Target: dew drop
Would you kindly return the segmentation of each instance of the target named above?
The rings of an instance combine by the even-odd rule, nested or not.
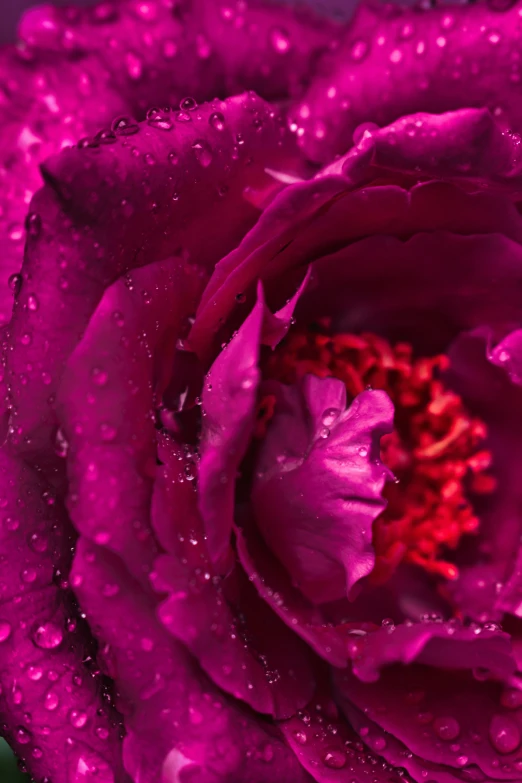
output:
[[[323,759],[324,765],[332,769],[341,769],[345,766],[347,761],[346,754],[342,751],[334,749],[329,751],[324,755]]]
[[[31,740],[31,733],[25,728],[20,726],[16,728],[15,733],[15,738],[19,743],[23,745],[28,744]]]
[[[27,306],[30,311],[34,312],[38,310],[39,308],[39,303],[38,299],[34,294],[30,294],[28,297],[27,302]]]
[[[224,130],[226,122],[224,115],[221,112],[217,111],[211,114],[208,121],[212,128],[216,130],[220,131]]]
[[[52,622],[47,622],[49,623],[38,624],[33,632],[32,638],[35,645],[41,649],[55,649],[63,642],[63,632],[61,628]]]
[[[290,48],[290,37],[288,33],[285,29],[278,27],[274,27],[270,32],[269,37],[270,43],[273,49],[279,54],[286,54]]]
[[[328,408],[323,412],[322,417],[322,424],[327,428],[331,427],[336,420],[340,413],[340,410],[337,408]]]
[[[11,624],[5,620],[0,620],[0,643],[4,642],[8,639],[11,634],[12,630]]]
[[[13,291],[15,296],[19,294],[22,284],[22,275],[18,273],[14,273],[9,277],[8,282],[9,288]]]
[[[447,741],[453,740],[460,735],[460,726],[457,720],[452,717],[439,717],[434,720],[433,725],[435,731],[440,738]]]
[[[521,734],[517,724],[511,717],[503,715],[494,715],[491,721],[489,729],[489,737],[492,745],[500,754],[508,754],[513,752],[519,747],[521,740]]]
[[[74,709],[69,712],[69,721],[74,728],[79,729],[83,728],[86,724],[88,719],[87,713],[79,710]]]
[[[131,52],[127,52],[125,56],[125,64],[130,78],[134,80],[138,80],[141,78],[143,71],[143,65],[141,60],[135,53]]]
[[[44,708],[48,711],[54,711],[59,705],[59,699],[57,695],[54,691],[47,691],[44,701]]]
[[[210,145],[206,141],[202,139],[198,139],[192,144],[192,148],[194,151],[195,156],[199,163],[205,168],[209,166],[212,161],[212,149]]]
[[[179,104],[181,111],[193,111],[197,108],[198,104],[194,97],[186,97],[181,100]]]
[[[32,212],[27,215],[26,221],[26,230],[29,236],[34,238],[38,237],[41,231],[42,223],[41,217],[37,212]]]
[[[355,62],[360,62],[365,59],[368,53],[369,48],[367,43],[363,40],[357,40],[352,46],[350,51],[350,55],[351,59]]]

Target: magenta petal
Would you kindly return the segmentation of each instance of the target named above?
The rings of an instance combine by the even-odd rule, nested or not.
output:
[[[407,664],[417,662],[452,669],[466,669],[475,668],[487,671],[494,677],[507,681],[515,669],[515,661],[512,654],[510,636],[493,625],[482,630],[481,626],[474,628],[467,628],[451,622],[428,622],[395,625],[390,621],[383,627],[368,632],[351,625],[348,634],[351,644],[353,673],[362,681],[371,682],[377,680],[383,667],[398,663]]]
[[[303,766],[317,783],[358,783],[367,780],[370,773],[372,783],[410,783],[410,778],[392,767],[382,760],[375,757],[375,752],[382,750],[379,742],[368,743],[365,735],[366,748],[362,743],[358,735],[341,714],[325,686],[324,693],[317,693],[308,706],[296,716],[278,724],[286,740]],[[436,783],[448,783],[448,781],[438,781]],[[400,762],[396,767],[404,767]]]
[[[168,554],[160,556],[155,563],[154,585],[158,591],[167,593],[158,610],[158,617],[171,634],[186,645],[212,680],[225,691],[243,700],[259,712],[270,714],[277,718],[288,717],[305,705],[312,695],[315,683],[309,649],[277,616],[260,597],[238,565],[223,581],[217,576],[207,553],[202,522],[197,509],[197,495],[192,481],[196,470],[178,446],[164,438],[160,442],[159,457],[163,465],[156,478],[152,508],[152,522]]]
[[[388,124],[403,116],[419,112],[439,113],[467,107],[485,107],[495,112],[503,127],[519,132],[522,128],[522,114],[518,100],[520,72],[518,61],[511,54],[516,50],[520,27],[519,6],[515,2],[504,12],[496,11],[485,4],[432,8],[426,9],[362,5],[337,50],[324,57],[308,92],[291,113],[303,150],[311,160],[327,162],[349,150],[353,130],[362,123]]]
[[[345,635],[328,622],[324,615],[292,583],[288,573],[281,565],[254,527],[250,525],[243,529],[236,528],[236,544],[239,561],[262,598],[268,603],[272,610],[322,658],[335,666],[345,666],[348,659],[348,646]]]
[[[306,285],[306,280],[286,307],[274,316],[265,305],[262,287],[258,286],[258,296],[256,305],[232,339],[219,355],[208,373],[202,399],[203,407],[203,417],[201,444],[201,458],[198,471],[198,504],[205,528],[208,550],[211,560],[223,569],[230,554],[229,545],[234,513],[235,487],[236,474],[247,449],[253,432],[260,377],[260,370],[258,364],[261,345],[275,346],[284,336],[290,326],[292,315],[302,290]]]
[[[211,0],[195,0],[194,13],[200,21],[211,50],[216,53],[225,73],[226,93],[231,94],[251,88],[268,100],[278,100],[301,95],[313,76],[318,56],[329,48],[334,46],[343,28],[323,15],[316,14],[304,4],[295,8],[285,4],[256,0],[241,4],[233,3],[223,6]]]
[[[488,110],[463,109],[441,115],[417,114],[403,117],[384,128],[367,131],[357,145],[344,157],[335,162],[324,171],[342,171],[354,187],[385,175],[404,173],[417,180],[421,177],[430,177],[461,182],[469,188],[505,191],[509,197],[516,201],[522,193],[522,163],[519,137],[503,132]]]
[[[2,550],[2,581],[0,615],[0,711],[3,728],[13,748],[35,778],[53,779],[53,783],[79,782],[82,771],[86,778],[97,773],[100,783],[122,783],[119,728],[115,723],[115,715],[101,699],[102,680],[83,664],[89,650],[76,622],[67,592],[57,582],[60,572],[67,572],[70,543],[65,515],[61,512],[51,489],[25,465],[7,455],[5,451],[0,455],[0,474],[2,502],[1,546]]]
[[[479,670],[474,674],[413,664],[386,668],[377,682],[371,684],[363,683],[347,671],[337,673],[335,678],[340,704],[346,704],[349,716],[351,703],[372,722],[403,744],[407,750],[431,764],[440,764],[463,779],[517,780],[520,773],[520,747],[522,740],[522,709],[508,700],[508,692],[497,682],[484,680],[485,675]]]
[[[170,361],[182,320],[194,305],[200,285],[198,278],[181,269],[177,259],[169,259],[137,270],[107,289],[82,338],[67,362],[59,392],[57,409],[59,416],[62,436],[68,444],[69,508],[72,520],[79,532],[89,539],[118,553],[136,578],[143,580],[151,569],[155,552],[149,518],[152,484],[156,467],[156,433],[151,411],[160,399],[170,374]]]
[[[155,616],[156,600],[133,580],[114,554],[82,541],[76,555],[73,573],[73,581],[82,606],[97,634],[107,669],[115,681],[119,695],[118,705],[125,715],[126,736],[124,742],[125,766],[132,778],[143,783],[170,783],[174,780],[196,780],[200,783],[272,783],[276,779],[305,783],[306,779],[293,755],[281,741],[276,732],[226,698],[205,676],[180,644],[173,640]]]
[[[30,209],[41,217],[39,232],[29,238],[23,272],[24,281],[16,305],[10,332],[17,351],[8,352],[8,378],[12,389],[18,445],[24,449],[24,435],[31,433],[31,450],[47,449],[54,418],[48,400],[60,381],[63,364],[76,345],[105,288],[126,271],[172,255],[178,256],[180,266],[198,267],[204,278],[221,256],[232,248],[256,219],[259,212],[244,197],[245,187],[273,188],[273,179],[267,175],[264,168],[286,159],[285,134],[272,108],[253,95],[245,95],[205,105],[189,115],[189,121],[175,121],[173,130],[168,132],[154,125],[142,124],[134,135],[128,137],[126,127],[117,125],[115,142],[93,148],[69,149],[46,162],[43,173],[48,183],[35,197]],[[47,340],[53,343],[53,352],[46,351]],[[224,119],[213,123],[217,111]],[[244,143],[236,147],[238,133]],[[209,253],[208,234],[213,240]]]
[[[260,448],[252,494],[253,509],[259,529],[272,550],[287,569],[295,585],[314,603],[320,604],[347,596],[357,581],[371,572],[375,561],[372,543],[372,523],[386,505],[382,495],[385,480],[392,477],[379,460],[381,435],[391,431],[393,424],[393,406],[386,393],[367,391],[357,396],[346,411],[346,391],[343,382],[331,378],[321,379],[308,374],[295,386],[275,385],[276,409]]]

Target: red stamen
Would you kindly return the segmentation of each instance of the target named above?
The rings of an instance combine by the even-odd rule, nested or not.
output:
[[[444,558],[448,550],[456,549],[464,535],[476,533],[480,523],[465,492],[490,493],[495,489],[495,479],[486,473],[491,466],[491,453],[480,446],[487,434],[486,425],[467,411],[459,395],[446,388],[438,376],[450,366],[446,355],[415,358],[411,345],[404,343],[391,344],[374,334],[329,334],[329,323],[323,320],[314,330],[292,330],[267,363],[267,376],[292,384],[309,372],[321,377],[333,376],[343,381],[351,399],[368,387],[386,390],[395,405],[395,430],[381,439],[381,459],[394,473],[398,481],[387,485],[384,492],[389,505],[374,523],[373,534],[376,562],[370,578],[375,583],[385,582],[401,562],[413,563],[430,573],[449,579],[458,578],[458,567]],[[262,414],[258,420],[258,431],[262,436],[273,413],[275,400],[262,400]]]

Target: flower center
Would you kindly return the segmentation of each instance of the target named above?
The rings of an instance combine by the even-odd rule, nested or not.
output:
[[[479,520],[467,495],[491,493],[495,487],[495,479],[487,473],[491,463],[491,453],[482,446],[487,433],[485,423],[467,411],[460,396],[446,387],[440,375],[449,367],[448,356],[415,357],[411,344],[400,342],[394,345],[374,334],[331,334],[327,320],[312,328],[294,329],[267,361],[266,376],[292,385],[308,372],[320,377],[335,377],[344,382],[350,400],[367,388],[380,389],[387,392],[395,406],[394,432],[381,438],[381,458],[398,480],[385,486],[384,494],[389,504],[374,522],[372,539],[377,559],[370,578],[376,584],[385,582],[401,562],[412,563],[430,573],[449,579],[458,578],[458,567],[447,559],[449,552],[457,548],[463,536],[478,532]],[[259,405],[257,434],[262,435],[274,409],[274,400],[266,396]]]

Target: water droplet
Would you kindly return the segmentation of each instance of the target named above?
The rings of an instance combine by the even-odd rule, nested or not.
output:
[[[15,733],[15,738],[19,743],[23,745],[28,744],[31,740],[31,733],[25,728],[20,726],[16,728]]]
[[[212,149],[210,145],[206,141],[202,139],[198,139],[192,144],[192,148],[197,159],[200,164],[205,168],[209,166],[212,161]]]
[[[435,731],[440,738],[447,741],[453,740],[460,735],[460,726],[457,720],[452,717],[439,717],[434,720],[433,725]]]
[[[0,620],[0,643],[4,642],[8,639],[11,634],[12,630],[11,624],[4,620]]]
[[[307,740],[307,737],[305,733],[301,731],[294,731],[293,735],[295,739],[298,744],[302,745],[306,744]]]
[[[36,682],[41,679],[43,675],[43,671],[41,667],[30,665],[27,670],[27,675],[29,679]]]
[[[330,429],[326,427],[324,427],[320,429],[319,433],[319,437],[322,439],[328,439],[330,435]]]
[[[194,97],[186,97],[181,100],[179,106],[182,111],[193,111],[197,108],[198,104]]]
[[[226,121],[224,116],[222,112],[217,111],[212,113],[209,117],[209,123],[214,130],[222,131],[225,127]]]
[[[492,745],[500,754],[508,754],[514,752],[520,744],[521,740],[521,734],[517,723],[510,717],[506,715],[494,715],[491,721],[489,729],[489,737]]]
[[[27,302],[27,306],[30,311],[34,312],[38,310],[39,308],[39,303],[38,299],[35,294],[30,294],[28,297]]]
[[[346,754],[342,751],[335,749],[329,751],[324,755],[323,759],[324,765],[332,769],[341,769],[345,766],[347,761]]]
[[[331,427],[338,417],[341,411],[337,408],[327,408],[323,413],[322,418],[322,422],[324,426],[328,428]]]
[[[54,444],[54,448],[55,452],[58,456],[62,458],[66,458],[69,450],[69,443],[63,431],[59,428],[55,435]]]
[[[350,55],[351,59],[356,62],[360,62],[365,59],[368,53],[369,49],[368,44],[363,40],[355,41],[351,48]]]
[[[363,446],[362,446],[358,448],[358,452],[359,456],[363,457],[363,458],[367,456],[368,454],[368,448]]]
[[[139,125],[132,119],[128,117],[124,116],[125,117],[120,117],[114,120],[111,127],[114,132],[119,135],[126,136],[134,135],[139,132]]]
[[[13,223],[8,227],[7,232],[8,236],[11,241],[17,242],[23,239],[24,233],[24,229],[22,225],[17,223]]]
[[[131,52],[127,52],[125,56],[125,63],[130,79],[137,80],[141,78],[143,71],[143,65],[141,60],[135,53]]]
[[[22,284],[22,274],[15,273],[9,277],[8,282],[9,287],[13,292],[16,297],[20,292]]]
[[[32,212],[27,215],[26,221],[26,230],[29,236],[34,238],[38,237],[41,231],[42,223],[41,217],[37,212]]]
[[[59,705],[59,699],[57,695],[54,691],[47,691],[44,701],[44,708],[49,711],[54,711]]]
[[[91,376],[95,384],[99,386],[103,386],[107,383],[108,379],[108,373],[100,368],[94,367],[91,372]]]
[[[271,45],[276,52],[280,54],[286,54],[290,48],[291,43],[289,33],[284,29],[279,27],[275,27],[270,31],[269,38]]]
[[[88,719],[88,713],[74,709],[69,712],[69,721],[74,728],[79,729],[83,728],[86,724]]]
[[[35,645],[42,649],[54,649],[62,643],[63,639],[63,632],[61,628],[52,622],[47,622],[49,623],[38,624],[33,632],[32,638]]]
[[[505,708],[512,709],[517,709],[522,706],[522,691],[514,688],[508,688],[503,691],[501,695],[500,702]]]
[[[189,122],[193,121],[191,116],[188,112],[184,111],[180,111],[176,113],[175,117],[176,121],[181,122]]]

